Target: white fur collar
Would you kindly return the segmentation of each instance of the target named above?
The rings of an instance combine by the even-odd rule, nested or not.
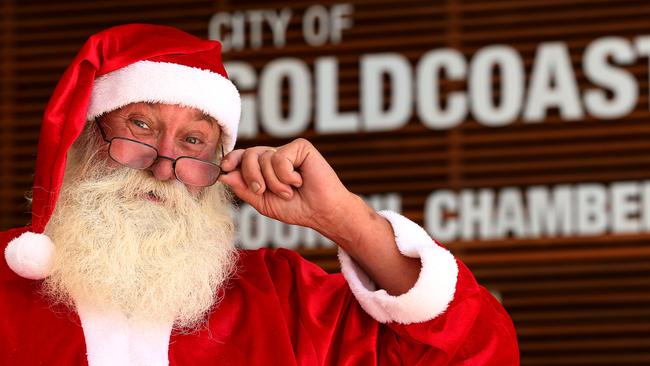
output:
[[[77,304],[77,308],[81,321],[85,338],[89,366],[110,366],[114,365],[133,366],[157,366],[168,365],[168,357],[169,343],[173,322],[150,323],[138,322],[128,318],[122,313],[116,310],[108,310],[82,304]]]

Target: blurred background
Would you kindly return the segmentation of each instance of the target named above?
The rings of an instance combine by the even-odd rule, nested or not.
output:
[[[30,216],[24,195],[31,187],[41,115],[59,77],[89,35],[116,24],[141,22],[171,25],[201,37],[223,40],[229,76],[242,92],[243,112],[239,146],[280,145],[300,136],[309,139],[322,151],[350,190],[365,197],[374,208],[397,210],[420,224],[471,268],[477,279],[500,299],[516,323],[523,365],[650,365],[650,134],[648,90],[650,43],[649,1],[560,0],[425,0],[298,1],[18,1],[4,0],[0,6],[0,230],[29,223]],[[242,248],[285,247],[294,248],[332,273],[338,270],[334,245],[311,231],[269,221],[243,205],[235,213]]]

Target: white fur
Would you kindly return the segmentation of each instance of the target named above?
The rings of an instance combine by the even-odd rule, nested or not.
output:
[[[87,116],[87,120],[91,120],[98,116],[132,103],[141,102],[176,104],[198,109],[216,119],[221,126],[224,139],[224,149],[228,152],[232,150],[235,144],[241,109],[241,100],[237,90],[229,79],[211,71],[167,62],[140,61],[102,76],[95,80],[92,90]]]
[[[173,322],[143,323],[128,318],[121,312],[111,309],[100,309],[96,306],[77,303],[77,308],[84,332],[89,366],[105,366],[120,365],[143,366],[164,366],[169,364],[168,360],[169,342]]]
[[[77,311],[79,315],[83,329],[85,339],[87,354],[88,365],[90,366],[130,365],[129,348],[128,320],[125,315],[115,310],[111,311],[107,310],[101,311],[95,309],[91,306],[77,303]]]
[[[345,251],[339,249],[339,259],[341,263],[342,272],[355,296],[365,311],[376,320],[382,323],[393,322],[404,324],[416,323],[431,320],[444,312],[454,297],[458,273],[458,269],[456,261],[452,254],[435,243],[423,228],[409,220],[403,216],[391,211],[382,211],[378,213],[388,220],[392,225],[398,249],[403,255],[414,258],[420,258],[422,265],[420,274],[414,286],[407,292],[398,296],[391,296],[384,289],[377,290],[375,285],[366,274],[352,259]]]
[[[47,235],[30,232],[26,232],[18,237],[10,241],[5,250],[5,259],[8,265],[14,272],[20,276],[28,279],[37,280],[43,279],[49,275],[53,265],[54,250],[54,246],[51,240]]]

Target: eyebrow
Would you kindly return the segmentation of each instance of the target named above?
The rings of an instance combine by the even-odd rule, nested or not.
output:
[[[207,122],[209,126],[212,130],[217,130],[221,135],[222,131],[222,129],[216,119],[210,116],[206,113],[201,111],[198,111],[198,112],[193,119],[192,122],[195,123]]]
[[[215,125],[215,123],[218,127],[219,125],[215,118],[214,118],[206,113],[205,112],[199,111],[199,120],[205,120],[209,122],[210,122],[211,125]]]

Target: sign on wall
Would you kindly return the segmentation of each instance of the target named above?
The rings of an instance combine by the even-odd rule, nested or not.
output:
[[[283,139],[299,137],[309,129],[317,135],[350,134],[397,131],[413,121],[432,131],[453,129],[470,120],[484,127],[502,129],[514,124],[545,124],[550,112],[556,112],[562,122],[575,123],[623,119],[639,106],[639,90],[648,80],[640,80],[625,67],[650,60],[650,36],[640,35],[630,39],[617,36],[599,37],[589,41],[576,62],[586,82],[579,83],[568,43],[560,41],[536,43],[529,69],[525,67],[525,57],[514,47],[504,44],[488,44],[467,55],[452,47],[439,47],[428,50],[412,61],[401,52],[358,53],[356,63],[358,78],[358,109],[343,111],[339,108],[341,79],[336,46],[345,45],[347,33],[354,32],[354,5],[345,4],[313,5],[296,15],[290,7],[215,13],[208,24],[210,38],[222,40],[225,53],[270,48],[274,51],[261,67],[255,68],[252,62],[245,59],[230,62],[226,65],[230,78],[241,88],[243,109],[239,138],[255,140],[261,132]],[[443,242],[462,240],[529,239],[560,236],[590,236],[611,233],[640,233],[650,231],[650,182],[626,180],[612,183],[584,182],[577,184],[493,187],[476,187],[456,191],[447,189],[433,191],[426,198],[423,209],[423,223],[430,234]],[[270,245],[294,247],[300,244],[309,247],[332,244],[305,229],[288,227],[266,220],[246,206],[237,214],[243,245],[250,247]],[[335,52],[306,59],[287,56],[283,51],[292,41],[315,48],[330,45]],[[377,207],[401,210],[399,193],[387,192],[388,196],[376,195],[371,200]],[[445,82],[463,82],[465,87],[448,93],[442,90]],[[300,30],[298,40],[288,40],[290,22]]]

